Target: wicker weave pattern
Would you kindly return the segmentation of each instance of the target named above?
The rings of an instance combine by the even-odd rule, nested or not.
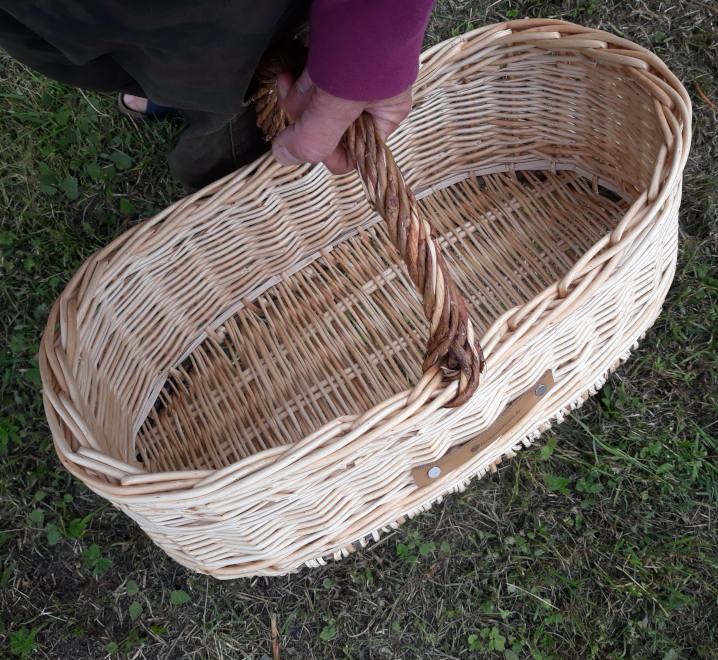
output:
[[[389,142],[395,157],[437,233],[447,266],[464,297],[487,360],[487,374],[470,400],[458,409],[442,408],[456,395],[457,383],[446,385],[437,366],[421,375],[422,344],[429,331],[417,294],[355,176],[333,177],[320,167],[283,168],[267,157],[167,209],[113,242],[82,266],[52,310],[39,354],[46,410],[60,460],[74,474],[133,518],[178,562],[221,578],[286,572],[327,555],[342,556],[353,544],[424,508],[519,449],[592,392],[656,318],[674,273],[681,178],[690,140],[690,102],[682,86],[655,55],[616,36],[557,21],[531,20],[490,26],[443,43],[424,54],[411,115]],[[489,426],[505,406],[550,367],[558,384],[527,418],[460,469],[420,490],[410,477],[411,468],[436,459]]]

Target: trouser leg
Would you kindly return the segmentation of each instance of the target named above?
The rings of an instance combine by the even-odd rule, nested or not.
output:
[[[130,94],[143,95],[143,90],[133,77],[115,61],[111,55],[102,55],[80,65],[72,63],[63,53],[5,11],[0,10],[0,46],[13,58],[48,77],[76,87],[103,92],[119,91]]]
[[[149,97],[158,104],[175,106],[188,122],[169,156],[170,171],[189,189],[197,189],[259,156],[267,147],[254,123],[254,111],[247,106],[245,97],[257,64],[265,50],[271,43],[296,31],[306,18],[309,0],[231,0],[207,0],[202,3],[185,2],[171,3],[164,7],[135,0],[126,0],[119,14],[111,14],[121,6],[104,0],[84,5],[84,13],[70,12],[63,1],[24,0],[10,4],[17,19],[0,9],[0,45],[20,61],[56,80],[79,87],[101,91],[121,91]]]
[[[190,191],[198,189],[257,158],[267,150],[269,146],[264,140],[260,130],[255,123],[255,115],[251,107],[247,107],[233,116],[195,111],[181,111],[188,122],[169,155],[169,164],[171,172]]]
[[[244,44],[243,61],[250,63],[251,76],[244,75],[241,84],[236,85],[233,107],[239,106],[235,113],[205,112],[197,110],[180,110],[188,123],[169,155],[170,171],[190,190],[195,190],[254,160],[270,148],[257,124],[253,106],[247,100],[247,93],[256,66],[264,52],[274,44],[289,39],[299,31],[305,23],[308,10],[308,1],[291,3],[290,8],[285,10],[271,30],[267,29],[265,36],[259,41],[252,39]],[[275,4],[281,5],[281,1],[274,0]]]

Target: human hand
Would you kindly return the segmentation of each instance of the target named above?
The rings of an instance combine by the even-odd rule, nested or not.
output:
[[[411,88],[391,98],[374,101],[355,101],[337,97],[317,87],[312,81],[306,68],[295,82],[290,74],[280,74],[277,83],[280,104],[293,122],[273,140],[272,149],[275,159],[287,165],[305,162],[315,163],[322,162],[335,174],[346,173],[354,168],[354,163],[340,141],[348,126],[365,110],[373,115],[380,135],[385,138],[395,130],[411,109]]]

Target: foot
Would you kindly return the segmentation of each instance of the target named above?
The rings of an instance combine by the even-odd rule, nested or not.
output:
[[[128,94],[123,94],[123,102],[126,106],[132,110],[145,114],[147,113],[148,99],[143,97],[136,96]]]
[[[118,105],[121,113],[135,119],[159,120],[175,118],[181,115],[174,107],[162,106],[158,105],[148,98],[123,93],[118,96]]]

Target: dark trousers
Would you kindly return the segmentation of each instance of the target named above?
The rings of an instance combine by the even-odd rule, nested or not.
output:
[[[105,92],[122,92],[151,98],[156,103],[177,108],[188,122],[169,155],[170,170],[187,188],[196,189],[256,158],[268,147],[254,123],[254,114],[246,98],[259,59],[273,42],[293,36],[305,21],[310,0],[43,0],[0,0],[0,46],[16,59],[51,78],[76,87]]]

